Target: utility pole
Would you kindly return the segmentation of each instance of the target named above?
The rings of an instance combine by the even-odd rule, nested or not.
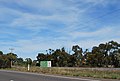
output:
[[[12,53],[13,53],[14,48],[9,48],[11,54]]]
[[[12,54],[14,49],[13,48],[9,48],[10,52],[10,54]],[[11,68],[12,66],[12,58],[11,60]]]

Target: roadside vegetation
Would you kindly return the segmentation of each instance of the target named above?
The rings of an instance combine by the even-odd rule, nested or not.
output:
[[[71,51],[66,50],[63,46],[63,48],[54,50],[50,49],[46,50],[47,53],[46,54],[42,53],[38,53],[37,60],[37,61],[41,62],[39,61],[50,61],[48,60],[52,61],[52,66],[55,67],[120,67],[120,44],[114,41],[110,41],[106,43],[104,43],[106,44],[102,43],[97,46],[94,46],[91,51],[88,49],[83,50],[83,48],[82,48],[78,45],[76,45],[72,46],[72,47]],[[38,63],[38,66],[40,66],[39,64],[41,63]]]
[[[71,51],[66,50],[64,47],[60,49],[55,49],[57,50],[50,49],[46,50],[46,53],[38,53],[38,55],[36,57],[37,60],[33,60],[33,62],[31,58],[26,58],[25,60],[22,58],[18,58],[17,54],[11,53],[13,52],[5,54],[1,51],[0,52],[0,68],[8,68],[13,67],[9,70],[26,71],[27,71],[27,65],[29,64],[31,65],[30,72],[42,73],[49,74],[62,75],[69,76],[86,77],[102,78],[119,79],[120,79],[120,70],[99,70],[100,67],[101,68],[120,68],[120,45],[118,42],[112,41],[110,41],[106,43],[102,43],[97,46],[94,46],[91,51],[87,49],[83,50],[83,48],[78,45],[73,45]],[[40,65],[40,61],[51,61],[52,63],[52,68],[41,68]],[[97,67],[98,69],[85,69],[89,67],[90,68],[92,68]],[[62,67],[64,68],[59,68]],[[82,70],[81,68],[82,66]],[[69,68],[66,68],[67,67]],[[73,67],[75,68],[72,68]]]
[[[111,68],[107,68],[107,71],[106,68],[76,68],[62,67],[55,67],[47,68],[35,67],[31,67],[29,71],[27,70],[27,66],[26,68],[24,67],[12,67],[14,68],[9,69],[11,68],[4,69],[7,70],[19,71],[26,72],[30,72],[44,74],[61,75],[59,76],[68,76],[72,77],[70,76],[75,77],[90,77],[94,78],[109,79],[116,79],[120,80],[120,70],[116,70]]]
[[[40,66],[40,61],[51,61],[52,63],[52,67],[113,67],[117,68],[120,67],[120,44],[114,41],[110,41],[106,43],[102,43],[97,46],[94,46],[91,51],[87,49],[83,50],[83,48],[82,48],[78,45],[76,45],[72,46],[71,52],[69,49],[69,51],[63,47],[64,48],[53,50],[54,49],[50,49],[46,50],[46,53],[38,53],[38,55],[36,57],[37,60],[33,60],[33,62],[31,58],[26,58],[25,60],[22,58],[18,58],[17,54],[11,53],[4,54],[1,50],[0,53],[0,67],[2,68],[6,67],[10,67],[13,65],[16,66],[25,66],[29,63],[31,65],[36,66]],[[12,65],[11,64],[12,61]]]

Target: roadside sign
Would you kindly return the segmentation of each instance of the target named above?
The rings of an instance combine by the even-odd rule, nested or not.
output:
[[[40,61],[40,67],[51,67],[51,61]]]

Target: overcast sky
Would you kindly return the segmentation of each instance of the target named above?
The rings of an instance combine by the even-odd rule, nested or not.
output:
[[[78,45],[84,49],[89,48],[87,49],[91,49],[93,46],[98,45],[101,43],[105,43],[109,41],[113,40],[119,43],[120,43],[120,0],[0,0],[0,50],[1,50],[5,53],[6,53],[10,52],[9,48],[13,48],[16,50],[12,51],[17,54],[20,57],[25,58],[29,57],[33,59],[35,59],[38,53],[41,52],[46,52],[44,51],[50,48],[53,49],[64,47],[67,49],[65,50],[70,50],[72,46],[77,44]]]

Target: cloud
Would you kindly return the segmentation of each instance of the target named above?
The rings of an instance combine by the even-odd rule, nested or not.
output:
[[[92,48],[93,45],[97,45],[101,43],[102,42],[108,42],[109,40],[113,40],[120,41],[119,36],[120,31],[119,30],[119,21],[117,22],[115,21],[119,20],[119,13],[113,14],[115,15],[111,14],[112,15],[105,17],[107,16],[101,17],[105,14],[113,9],[118,9],[120,5],[115,5],[115,3],[119,1],[117,0],[112,1],[106,0],[55,0],[30,0],[32,1],[26,0],[19,0],[21,1],[15,0],[8,0],[10,1],[4,0],[0,0],[0,28],[1,26],[0,35],[0,45],[1,45],[0,49],[4,50],[8,50],[8,48],[13,47],[15,48],[15,52],[19,55],[25,57],[29,56],[33,58],[35,53],[36,54],[41,51],[44,52],[49,48],[54,49],[63,47],[70,48],[74,45],[77,44],[84,48]],[[111,22],[110,19],[115,19]],[[111,8],[111,5],[115,7]]]
[[[25,58],[29,57],[33,59],[35,59],[35,58],[37,54],[37,53],[41,52],[45,53],[47,49],[52,48],[50,49],[54,49],[54,50],[58,48],[58,49],[64,47],[68,48],[66,47],[70,46],[69,42],[67,43],[61,39],[62,40],[54,39],[46,39],[42,37],[36,38],[36,37],[30,40],[24,39],[19,40],[12,42],[14,41],[9,42],[11,41],[4,42],[4,41],[0,43],[2,46],[1,45],[0,49],[6,53],[10,52],[9,49],[9,48],[13,48],[16,49],[12,52],[17,53],[18,56],[20,57],[24,57]]]
[[[102,29],[95,31],[86,32],[78,31],[74,31],[69,33],[71,36],[76,38],[79,37],[95,37],[100,36],[98,37],[109,34],[110,31],[111,33],[111,29],[109,28],[102,28]]]
[[[69,7],[64,6],[66,7],[62,6],[63,5],[61,4],[58,5],[62,5],[57,7],[59,8],[60,9],[55,9],[54,11],[50,11],[54,14],[48,15],[38,14],[26,13],[22,13],[22,16],[18,18],[15,19],[11,24],[12,27],[23,27],[23,26],[27,28],[35,30],[39,30],[40,31],[41,29],[45,29],[49,28],[50,30],[50,28],[54,29],[59,28],[54,24],[58,23],[56,24],[60,23],[58,24],[63,25],[66,27],[70,27],[70,26],[78,23],[76,23],[78,20],[78,16],[80,16],[79,12],[80,13],[82,13],[85,11],[83,10],[79,10],[79,11],[75,8],[77,7],[69,6],[71,7],[67,6]],[[53,4],[57,6],[57,4],[54,4],[56,1],[53,3],[51,1],[52,6],[53,5]],[[49,9],[50,9],[52,8],[50,7],[57,8],[53,6],[49,7],[51,8],[47,7]],[[47,3],[49,4],[46,0],[46,5]],[[65,7],[63,8],[61,10],[61,7]]]

